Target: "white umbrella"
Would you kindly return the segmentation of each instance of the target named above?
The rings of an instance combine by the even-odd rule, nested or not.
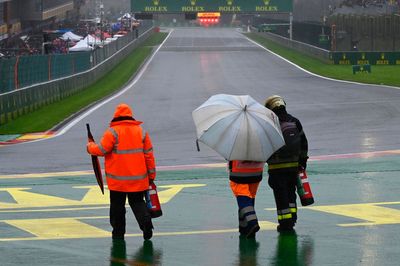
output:
[[[271,155],[285,144],[281,131],[278,118],[273,112],[254,100],[251,96],[245,95],[241,96],[224,94],[219,94],[213,96],[192,112],[193,119],[197,130],[197,139],[211,148],[228,160],[266,161]]]

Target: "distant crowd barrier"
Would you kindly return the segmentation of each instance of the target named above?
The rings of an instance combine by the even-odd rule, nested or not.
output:
[[[19,56],[6,59],[0,59],[0,93],[3,93],[26,87],[34,84],[52,80],[82,72],[91,68],[93,64],[92,64],[90,59],[92,55],[91,52],[75,52],[77,53],[63,54],[40,55],[24,56]]]
[[[80,52],[63,55],[33,56],[27,56],[0,60],[0,125],[6,123],[10,120],[22,115],[33,111],[45,105],[58,101],[75,93],[91,85],[112,69],[153,33],[153,26],[149,24],[140,27],[139,32],[129,32],[126,36],[119,38],[115,41],[108,44],[91,52]]]
[[[33,55],[29,56],[20,56],[4,59],[0,59],[0,94],[26,87],[31,85],[56,79],[68,76],[85,71],[99,64],[120,50],[135,39],[140,34],[149,29],[149,26],[144,26],[137,29],[138,32],[130,32],[125,36],[121,37],[116,40],[109,43],[92,51],[84,52],[73,52],[66,54]]]

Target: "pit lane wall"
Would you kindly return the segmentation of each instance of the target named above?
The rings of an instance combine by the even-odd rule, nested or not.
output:
[[[0,125],[5,123],[20,116],[31,112],[51,103],[59,101],[84,89],[94,83],[111,70],[154,32],[153,25],[144,26],[137,32],[130,32],[115,43],[111,43],[92,52],[77,53],[77,55],[71,54],[70,59],[59,60],[60,64],[59,69],[68,69],[74,57],[77,56],[81,62],[80,67],[81,72],[71,75],[66,74],[54,79],[51,79],[51,74],[44,74],[45,78],[50,81],[42,82],[39,80],[33,85],[29,84],[25,87],[17,88],[4,93],[0,93]],[[28,75],[35,70],[38,66],[33,64],[25,74]],[[53,60],[50,55],[44,59],[38,60],[43,62],[48,65],[49,60]],[[10,77],[7,81],[15,86],[13,78]],[[21,60],[14,57],[12,60]],[[23,60],[32,60],[28,58]],[[12,72],[14,69],[8,70]],[[49,68],[46,68],[49,73]]]

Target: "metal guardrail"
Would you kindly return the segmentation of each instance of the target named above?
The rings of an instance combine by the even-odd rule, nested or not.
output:
[[[295,50],[304,54],[310,55],[323,61],[330,64],[347,65],[400,65],[400,52],[392,51],[394,52],[376,51],[331,51],[327,50],[311,45],[286,38],[276,34],[265,32],[257,32],[257,28],[253,28],[252,31],[257,34],[267,39],[284,46]]]
[[[76,93],[91,85],[112,69],[153,33],[153,26],[148,24],[148,27],[142,29],[137,39],[133,32],[120,41],[105,48],[98,49],[91,54],[89,59],[91,62],[91,68],[80,73],[28,86],[23,88],[0,94],[0,125],[5,123],[22,115],[29,113],[42,107],[60,100]]]
[[[257,29],[253,27],[251,31],[267,39],[284,46],[309,55],[320,59],[327,62],[330,62],[330,51],[311,45],[297,41],[275,34],[267,32],[257,32]]]

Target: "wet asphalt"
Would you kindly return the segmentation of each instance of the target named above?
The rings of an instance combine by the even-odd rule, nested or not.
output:
[[[139,79],[122,95],[103,105],[79,121],[63,134],[52,139],[30,143],[0,147],[0,249],[2,256],[1,265],[138,265],[256,265],[396,265],[400,258],[396,245],[399,240],[399,154],[360,157],[357,153],[372,154],[376,151],[398,150],[400,146],[398,135],[399,127],[400,91],[396,88],[345,83],[312,76],[255,45],[234,29],[199,29],[179,28],[174,30],[152,59]],[[284,96],[290,112],[301,120],[309,141],[311,159],[326,155],[356,153],[347,159],[309,161],[309,174],[316,202],[313,207],[300,209],[296,234],[280,235],[275,230],[276,220],[272,193],[264,179],[257,198],[256,209],[260,220],[265,222],[255,240],[240,239],[237,232],[237,209],[228,185],[224,167],[200,168],[196,166],[167,171],[168,167],[179,165],[225,163],[216,153],[203,145],[198,153],[195,143],[195,130],[190,113],[214,93],[249,94],[261,103],[268,95],[277,94]],[[109,237],[108,210],[107,199],[94,189],[93,202],[84,200],[94,183],[92,174],[54,174],[44,178],[25,177],[21,174],[90,170],[90,160],[85,151],[86,135],[85,124],[90,122],[94,137],[98,140],[110,121],[115,107],[120,102],[131,104],[137,119],[142,120],[153,141],[159,171],[158,183],[160,192],[172,189],[163,206],[164,215],[155,221],[155,234],[151,242],[144,242],[128,209],[128,235],[125,242],[113,243]],[[180,185],[198,185],[174,191],[170,186]],[[68,239],[79,226],[88,230]],[[20,178],[10,178],[9,174],[16,174]],[[42,206],[31,205],[42,200]],[[40,198],[44,195],[54,198]]]
[[[282,95],[286,99],[288,111],[300,119],[309,140],[310,156],[397,149],[400,145],[398,134],[400,99],[400,89],[371,85],[350,84],[316,77],[301,70],[255,45],[234,29],[204,28],[178,28],[173,31],[151,61],[141,77],[123,94],[108,102],[78,121],[64,134],[58,137],[45,141],[0,148],[0,173],[19,173],[85,170],[89,167],[85,150],[86,134],[85,124],[90,123],[94,137],[99,140],[112,118],[115,107],[123,101],[132,106],[136,119],[144,121],[144,127],[149,132],[153,142],[158,165],[164,166],[203,163],[224,162],[217,154],[203,145],[201,153],[197,152],[195,141],[196,136],[191,112],[211,96],[218,93],[239,94],[248,94],[261,103],[272,94]]]

